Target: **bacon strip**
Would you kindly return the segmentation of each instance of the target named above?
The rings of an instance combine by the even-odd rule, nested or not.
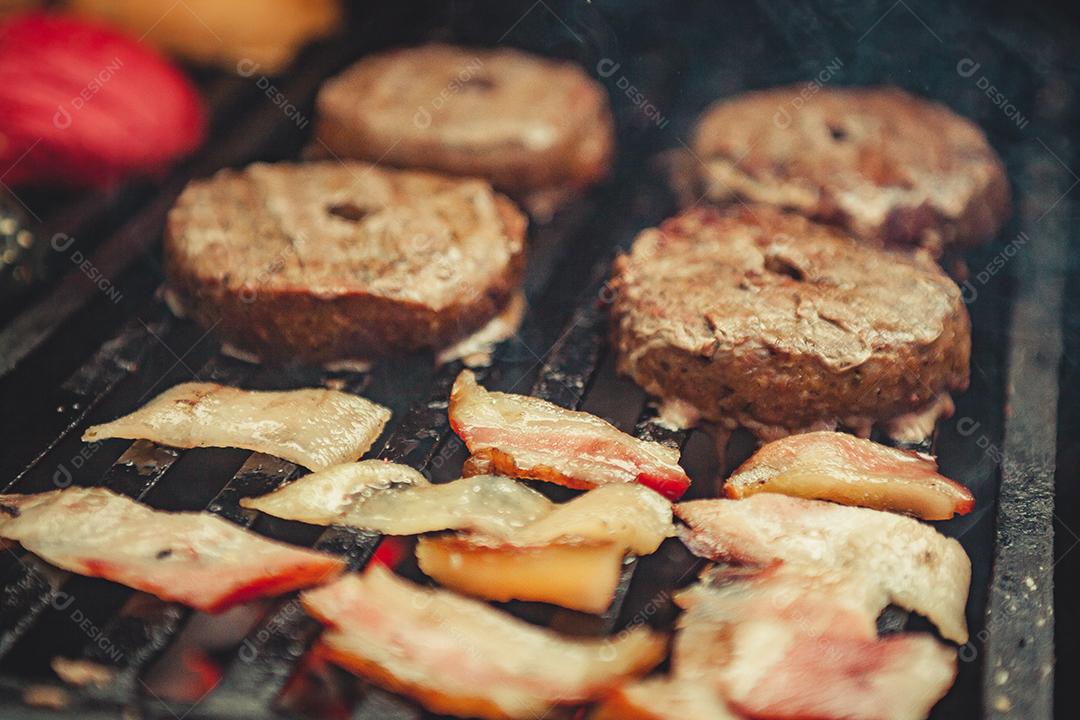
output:
[[[313,388],[282,392],[247,391],[211,383],[192,382],[178,385],[166,391],[135,412],[111,422],[88,428],[81,439],[90,443],[109,438],[143,439],[179,448],[214,447],[237,447],[273,455],[313,470],[356,460],[370,448],[391,416],[390,410],[358,396],[333,390]]]
[[[685,544],[697,555],[711,559],[765,565],[779,561],[808,567],[811,574],[816,570],[842,570],[886,594],[889,601],[927,617],[946,638],[962,644],[969,638],[964,615],[972,566],[960,543],[911,518],[889,513],[762,492],[745,500],[700,500],[675,505],[675,514],[689,526],[680,533]]]
[[[728,645],[735,660],[724,672],[729,704],[749,717],[798,720],[809,717],[842,720],[922,720],[950,688],[955,678],[956,653],[927,635],[893,635],[877,640],[861,640],[845,638],[819,638],[807,640],[788,626],[756,622],[738,626]],[[763,659],[759,653],[762,647],[773,649]],[[760,680],[744,682],[749,676],[756,676]]]
[[[591,414],[568,410],[535,397],[488,391],[477,383],[473,374],[466,370],[459,375],[452,390],[449,410],[451,426],[463,440],[473,456],[468,466],[472,472],[487,472],[546,481],[584,490],[606,484],[638,482],[671,499],[681,497],[691,482],[678,464],[679,450],[657,443],[638,440]]]
[[[420,473],[404,466],[372,460],[332,468],[302,477],[267,495],[240,501],[243,507],[252,508],[281,518],[325,525],[336,524],[392,535],[410,535],[447,530],[471,530],[495,537],[506,537],[549,512],[555,505],[541,494],[510,478],[490,476],[477,476],[442,484],[431,484]]]
[[[421,474],[405,466],[374,460],[334,467],[299,478],[266,495],[242,500],[240,505],[286,519],[319,524],[339,524],[392,535],[410,535],[449,530],[473,531],[487,545],[540,546],[561,540],[585,540],[616,543],[625,551],[640,555],[650,554],[673,532],[671,503],[639,485],[610,485],[587,492],[560,505],[513,479],[494,476],[475,476],[441,484],[431,484]]]
[[[344,569],[344,562],[334,556],[277,543],[208,513],[174,513],[158,511],[103,488],[70,488],[33,495],[0,495],[0,536],[20,542],[25,548],[52,564],[78,574],[100,577],[208,612],[220,612],[233,605],[264,596],[279,594],[331,580]]]
[[[800,568],[780,565],[755,574],[713,577],[713,584],[694,586],[676,599],[687,609],[680,619],[672,663],[675,678],[709,686],[741,713],[757,718],[819,718],[823,720],[913,720],[924,717],[949,688],[955,676],[956,653],[927,635],[906,634],[877,639],[873,624],[880,602],[861,590],[849,576],[828,572],[815,576],[799,577]]]
[[[321,640],[327,656],[336,663],[388,689],[412,697],[434,712],[486,718],[533,718],[542,716],[555,705],[583,703],[597,698],[629,679],[644,674],[663,658],[666,641],[641,627],[604,639],[571,639],[521,621],[478,601],[461,598],[449,592],[415,586],[376,566],[363,575],[349,574],[330,585],[302,594],[302,602],[307,611],[329,627]]]
[[[910,514],[925,520],[943,520],[969,513],[974,505],[974,498],[965,487],[939,474],[936,462],[928,456],[889,447],[844,433],[832,432],[811,432],[791,436],[766,444],[734,472],[724,486],[728,498],[744,498],[759,492],[770,492]]]
[[[611,603],[626,554],[649,555],[673,532],[671,504],[658,494],[638,484],[607,485],[585,493],[566,503],[555,504],[513,479],[480,475],[434,486],[412,469],[379,461],[365,461],[309,474],[267,495],[241,501],[241,505],[284,518],[322,524],[339,524],[387,534],[407,535],[446,530],[469,530],[469,535],[422,538],[415,549],[421,569],[443,585],[474,596],[503,601],[513,599],[547,602],[586,612],[602,613]]]

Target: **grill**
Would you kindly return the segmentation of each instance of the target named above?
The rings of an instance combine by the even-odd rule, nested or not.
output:
[[[298,156],[307,133],[264,95],[269,82],[308,117],[320,81],[375,48],[432,38],[484,44],[507,43],[575,59],[601,75],[613,97],[621,151],[614,177],[532,231],[526,292],[531,306],[519,335],[501,345],[479,378],[490,388],[530,393],[566,406],[594,411],[637,435],[682,447],[694,498],[715,494],[715,478],[749,455],[751,440],[737,433],[720,454],[706,431],[672,432],[655,423],[656,408],[634,385],[615,376],[606,334],[605,280],[613,253],[674,209],[653,162],[661,151],[681,146],[693,118],[711,99],[737,91],[808,78],[841,83],[893,82],[946,102],[984,127],[1008,165],[1016,196],[1016,217],[997,240],[968,254],[965,288],[973,323],[972,388],[958,398],[958,413],[940,426],[934,445],[945,473],[969,485],[978,499],[975,514],[942,524],[943,531],[960,539],[974,562],[968,618],[973,640],[961,650],[957,684],[935,710],[935,718],[1050,718],[1053,699],[1053,492],[1061,310],[1069,215],[1076,212],[1077,156],[1064,131],[1077,116],[1064,51],[1040,16],[990,16],[901,2],[828,10],[797,0],[729,10],[708,6],[679,8],[664,18],[634,3],[620,7],[538,2],[529,7],[493,10],[471,3],[381,9],[353,19],[349,37],[311,46],[287,75],[267,80],[198,73],[214,119],[208,145],[161,180],[88,195],[19,194],[36,218],[40,238],[64,232],[115,292],[105,293],[73,262],[71,249],[50,254],[55,280],[0,311],[6,450],[0,464],[5,492],[38,492],[68,485],[101,485],[167,510],[207,510],[268,536],[341,554],[359,569],[377,552],[411,557],[411,546],[343,528],[318,529],[257,515],[238,506],[240,497],[265,493],[298,473],[296,465],[263,455],[228,449],[173,450],[141,441],[83,445],[78,438],[86,425],[127,412],[174,383],[197,378],[264,390],[332,383],[393,408],[393,420],[370,454],[424,469],[437,481],[455,477],[465,453],[445,418],[449,388],[461,364],[435,368],[430,357],[410,358],[362,373],[254,367],[221,355],[213,337],[169,314],[157,291],[162,279],[157,249],[165,213],[187,181],[223,167]],[[164,718],[338,717],[421,718],[422,709],[313,661],[307,650],[320,629],[287,595],[215,619],[103,581],[59,573],[16,548],[0,556],[0,713],[3,717]],[[674,540],[654,555],[627,563],[614,604],[600,618],[523,602],[506,609],[569,634],[606,634],[642,621],[664,629],[675,621],[671,590],[691,581],[699,564]],[[59,683],[48,669],[54,657],[88,660],[111,670],[105,683],[80,687]],[[880,621],[884,631],[928,626],[891,608]],[[422,579],[408,558],[397,571]],[[992,82],[1003,101],[982,87]]]

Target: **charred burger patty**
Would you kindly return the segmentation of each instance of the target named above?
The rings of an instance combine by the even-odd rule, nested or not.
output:
[[[617,260],[614,276],[613,333],[619,369],[655,396],[680,401],[705,419],[730,426],[743,425],[768,438],[804,429],[842,426],[868,432],[870,424],[932,406],[941,394],[967,387],[971,325],[958,288],[924,253],[909,254],[878,249],[859,243],[839,230],[766,206],[690,210],[638,235],[630,253]]]

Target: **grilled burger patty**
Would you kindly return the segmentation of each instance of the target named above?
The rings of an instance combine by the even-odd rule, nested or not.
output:
[[[971,325],[958,288],[925,253],[901,253],[867,246],[836,229],[768,206],[733,207],[724,211],[709,208],[693,209],[639,234],[630,253],[617,259],[614,275],[613,331],[619,371],[630,376],[650,393],[687,404],[705,419],[731,426],[744,425],[766,438],[804,429],[843,426],[865,431],[872,421],[890,419],[928,406],[942,393],[967,387]]]
[[[400,49],[365,58],[325,84],[317,98],[317,140],[333,154],[406,167],[426,168],[457,175],[473,175],[489,179],[496,187],[519,197],[534,191],[560,188],[571,189],[591,184],[607,173],[614,149],[614,131],[608,100],[603,88],[573,64],[537,57],[510,48],[474,49],[436,44]]]
[[[715,104],[699,121],[692,143],[703,190],[712,201],[738,199],[780,206],[828,223],[840,225],[859,237],[879,242],[923,245],[938,255],[946,245],[970,246],[994,236],[1010,212],[1009,188],[1004,168],[979,127],[939,104],[921,99],[895,88],[829,88],[804,98],[805,86],[797,85],[744,94]]]
[[[447,178],[425,173],[386,170],[360,162],[257,165],[239,171],[227,170],[188,185],[168,217],[165,255],[169,292],[176,305],[235,349],[271,361],[319,363],[343,360],[368,360],[429,348],[441,348],[477,330],[504,308],[519,285],[523,269],[526,219],[510,200],[494,192],[486,181]]]

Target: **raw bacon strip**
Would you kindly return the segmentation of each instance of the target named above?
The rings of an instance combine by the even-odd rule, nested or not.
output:
[[[268,540],[209,513],[173,513],[158,511],[102,488],[72,488],[33,495],[0,495],[0,536],[20,542],[26,549],[54,565],[79,574],[101,577],[209,612],[219,612],[235,604],[318,584],[336,577],[344,568],[343,561],[333,556]]]
[[[887,594],[889,601],[927,617],[945,637],[963,645],[968,637],[964,612],[970,583],[971,563],[958,541],[941,535],[933,528],[911,518],[879,511],[765,493],[742,500],[699,500],[675,505],[675,514],[689,526],[680,535],[694,554],[711,559],[765,565],[779,561],[807,567],[810,574],[831,569],[845,572]]]
[[[592,716],[590,720],[737,720],[740,716],[735,714],[713,689],[702,684],[666,678],[650,678],[639,682],[625,685],[617,689],[607,697]]]
[[[725,485],[725,494],[730,498],[744,498],[759,492],[769,492],[910,514],[925,520],[944,520],[971,512],[975,499],[965,487],[939,474],[936,463],[931,457],[890,447],[844,433],[832,432],[811,432],[793,435],[766,444],[734,472]]]
[[[322,641],[329,659],[389,690],[412,697],[434,712],[486,718],[538,718],[557,704],[576,704],[596,699],[628,679],[644,674],[663,658],[665,639],[639,627],[606,639],[571,639],[521,621],[480,602],[463,598],[446,591],[423,588],[399,579],[381,567],[373,567],[363,576],[351,574],[328,586],[302,594],[305,609],[329,627]]]
[[[490,476],[477,476],[443,484],[431,484],[419,472],[403,466],[373,460],[332,468],[302,477],[274,492],[258,498],[241,500],[241,504],[281,518],[321,524],[338,524],[390,535],[410,535],[447,530],[472,530],[496,537],[507,537],[530,522],[547,514],[554,504],[539,493],[510,478]]]
[[[925,717],[950,686],[955,676],[955,652],[927,635],[894,635],[878,639],[872,624],[881,603],[842,574],[829,573],[800,578],[794,566],[777,566],[755,574],[723,574],[680,594],[677,600],[687,610],[680,618],[672,664],[675,679],[710,687],[741,713],[757,718],[812,718],[846,720],[905,720]]]
[[[540,480],[580,489],[587,489],[607,484],[638,482],[671,499],[680,497],[691,482],[678,464],[679,450],[658,443],[639,440],[620,431],[610,424],[588,413],[571,411],[535,397],[488,391],[480,386],[471,372],[466,370],[459,375],[452,389],[449,412],[451,425],[474,456],[470,465],[473,470]]]
[[[82,439],[89,442],[110,438],[144,439],[179,448],[212,447],[237,447],[273,455],[313,470],[320,470],[339,463],[354,461],[370,448],[391,416],[390,410],[356,395],[328,389],[314,388],[282,392],[247,391],[211,383],[184,383],[169,389],[135,412],[108,423],[88,428]]]

